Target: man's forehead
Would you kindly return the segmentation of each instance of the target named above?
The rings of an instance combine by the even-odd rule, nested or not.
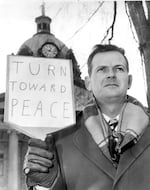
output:
[[[118,64],[127,66],[126,65],[127,63],[125,58],[120,52],[114,51],[110,51],[108,52],[101,52],[96,54],[93,58],[92,63],[94,64],[96,63],[100,65],[103,64],[101,65],[107,64],[105,65],[110,64],[112,63],[113,64],[119,65]]]

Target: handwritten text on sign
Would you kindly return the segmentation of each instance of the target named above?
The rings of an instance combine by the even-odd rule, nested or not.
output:
[[[5,121],[21,126],[28,127],[46,127],[61,128],[75,123],[74,109],[73,90],[72,69],[70,60],[57,59],[35,58],[31,57],[19,56],[8,56],[7,82],[5,114]]]

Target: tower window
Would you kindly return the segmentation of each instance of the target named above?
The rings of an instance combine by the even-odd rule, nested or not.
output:
[[[4,174],[4,154],[2,153],[0,153],[0,176],[3,176]]]
[[[43,29],[46,30],[47,28],[47,24],[45,23],[43,23]]]
[[[42,29],[40,22],[38,25],[38,29]]]

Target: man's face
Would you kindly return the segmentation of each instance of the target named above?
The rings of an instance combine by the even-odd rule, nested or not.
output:
[[[126,94],[128,88],[130,88],[132,79],[131,75],[128,75],[127,66],[126,60],[122,54],[116,51],[111,51],[109,52],[99,53],[94,56],[92,62],[92,70],[91,75],[90,77],[86,79],[87,87],[88,85],[88,90],[92,91],[96,98],[99,102],[110,101],[115,100],[119,98],[124,98]]]

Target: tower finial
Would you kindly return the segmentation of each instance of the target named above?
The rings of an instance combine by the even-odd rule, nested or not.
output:
[[[45,16],[45,0],[42,0],[42,2],[40,6],[41,11],[42,15],[38,17],[35,18],[35,22],[37,23],[37,31],[38,35],[40,33],[50,33],[50,28],[51,18],[47,16]]]
[[[45,4],[44,0],[43,1],[41,7],[42,16],[45,16]]]

